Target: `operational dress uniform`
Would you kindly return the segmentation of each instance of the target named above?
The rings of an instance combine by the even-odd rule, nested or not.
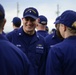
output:
[[[46,31],[46,27],[48,22],[47,18],[43,15],[40,15],[38,18],[39,21],[37,27],[36,26],[37,30],[37,33],[41,35],[45,38],[49,33]]]
[[[46,31],[40,30],[39,30],[36,32],[44,37],[44,38],[48,35],[50,34]]]
[[[61,34],[64,39],[63,41],[57,44],[52,46],[49,51],[47,58],[46,67],[46,75],[76,75],[76,12],[72,10],[67,10],[65,11],[61,14],[59,22],[60,24],[60,28],[59,29]]]
[[[48,48],[48,49],[52,46],[56,44],[62,42],[60,41],[64,41],[58,37],[56,33],[56,31],[54,31],[54,32],[45,37],[46,44]]]
[[[47,68],[46,66],[47,72],[47,74],[45,75],[75,75],[76,73],[76,36],[72,36],[70,37],[65,39],[62,43],[58,44],[51,48],[51,50],[49,52],[47,60],[47,64],[45,64],[49,66]]]
[[[41,36],[36,33],[33,35],[29,35],[24,32],[22,28],[21,26],[21,28],[13,32],[12,33],[11,35],[7,34],[7,37],[9,40],[11,42],[23,51],[27,56],[31,62],[35,70],[36,74],[37,75],[38,75],[39,72],[39,75],[44,74],[43,70],[45,66],[43,65],[45,65],[46,55],[47,55],[46,46],[45,42],[42,36]]]
[[[55,21],[54,23],[56,28],[57,29],[54,29],[52,33],[45,37],[45,39],[48,49],[52,46],[63,41],[63,39],[60,34],[59,29],[59,20],[60,16],[58,16]]]
[[[0,75],[34,75],[34,71],[30,64],[30,63],[26,55],[19,49],[9,42],[5,36],[6,35],[0,34]]]
[[[6,37],[10,38],[9,39],[10,42],[12,39],[11,35],[12,37],[12,33],[17,32],[15,31],[19,29],[14,29],[14,30],[6,34]]]
[[[25,54],[18,48],[14,45],[7,40],[9,39],[7,39],[5,34],[3,34],[3,29],[6,21],[5,16],[5,11],[2,5],[0,3],[0,75],[34,75],[34,71],[33,67],[32,67],[30,62]]]

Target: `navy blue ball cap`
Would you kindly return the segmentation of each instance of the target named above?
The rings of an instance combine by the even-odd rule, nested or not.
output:
[[[30,17],[34,19],[37,19],[39,14],[36,8],[32,7],[29,7],[25,9],[23,13],[23,17],[26,18],[26,17]]]
[[[5,17],[5,11],[2,5],[0,3],[0,20],[4,19]]]
[[[55,21],[54,24],[59,24],[59,22],[60,16],[58,16]]]
[[[38,17],[40,20],[40,22],[39,23],[43,25],[46,25],[47,23],[47,18],[45,16],[41,15]]]
[[[76,29],[76,12],[72,10],[67,10],[65,11],[61,14],[59,22],[62,24],[64,24],[64,25],[73,29]]]
[[[18,17],[14,17],[12,21],[15,26],[19,27],[21,24],[21,19]]]

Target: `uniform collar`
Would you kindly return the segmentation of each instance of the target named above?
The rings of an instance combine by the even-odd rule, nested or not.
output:
[[[23,30],[23,26],[19,29],[18,30],[17,34],[19,37],[23,37],[25,35]],[[38,40],[40,37],[35,30],[35,34],[31,42],[32,43]]]
[[[17,31],[18,36],[23,36],[24,35],[23,26],[19,29],[18,28],[18,33]],[[36,32],[35,30],[35,32],[37,37],[39,38],[39,36]]]

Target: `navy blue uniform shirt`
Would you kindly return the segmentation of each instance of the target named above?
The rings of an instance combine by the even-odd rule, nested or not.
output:
[[[69,37],[63,40],[65,41],[62,42],[57,44],[52,47],[51,48],[48,55],[47,59],[46,68],[46,75],[76,75],[76,36],[73,36]]]
[[[45,36],[49,35],[47,31],[39,30],[36,32],[44,37],[47,37]]]
[[[27,56],[31,62],[33,66],[36,73],[34,74],[37,75],[44,75],[45,70],[44,66],[45,68],[46,54],[47,56],[46,46],[44,38],[36,33],[33,35],[29,35],[24,32],[22,26],[21,28],[13,32],[12,33],[11,35],[7,34],[7,38],[15,45],[23,51]]]
[[[32,67],[26,55],[18,48],[8,41],[4,35],[3,34],[1,35],[0,33],[0,75],[34,75],[34,72]]]
[[[57,36],[56,31],[54,31],[54,32],[45,37],[45,39],[48,49],[52,46],[56,44],[61,42],[63,40],[61,39]]]
[[[17,32],[15,31],[19,29],[15,29],[10,32],[6,34],[6,38],[8,36],[10,42],[12,39],[12,33]]]

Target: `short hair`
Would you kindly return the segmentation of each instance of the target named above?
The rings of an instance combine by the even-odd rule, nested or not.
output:
[[[13,23],[16,27],[20,27],[21,25],[21,19],[18,17],[14,17],[12,21]]]

